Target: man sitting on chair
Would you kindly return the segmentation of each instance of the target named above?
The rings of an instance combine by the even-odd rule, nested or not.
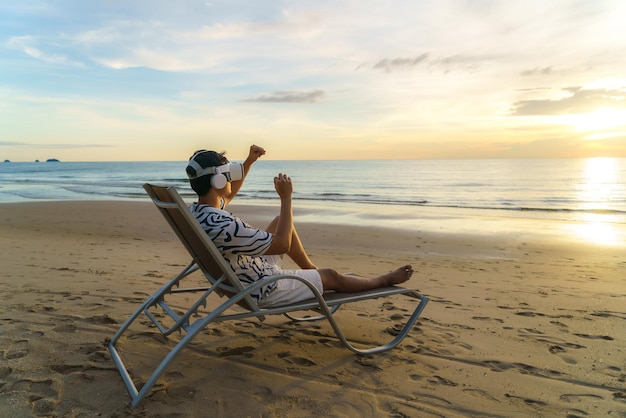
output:
[[[186,170],[192,189],[198,194],[198,202],[190,205],[190,209],[245,287],[265,277],[281,274],[294,275],[304,279],[315,286],[322,294],[326,289],[342,292],[355,292],[389,286],[407,281],[413,273],[412,265],[407,265],[385,274],[374,277],[364,277],[352,274],[342,274],[331,268],[317,268],[309,258],[293,225],[292,202],[293,185],[291,180],[286,174],[280,173],[274,179],[275,189],[280,199],[280,215],[273,220],[265,230],[256,229],[224,210],[241,188],[248,172],[252,166],[266,151],[262,148],[252,144],[247,158],[243,164],[229,162],[224,153],[202,150],[195,152],[190,159]],[[312,298],[313,294],[307,285],[296,279],[282,279],[260,288],[258,292],[251,295],[261,307],[277,306]],[[286,254],[301,268],[297,270],[282,270],[282,257]]]

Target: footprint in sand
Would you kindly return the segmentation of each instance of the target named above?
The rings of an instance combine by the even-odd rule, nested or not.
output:
[[[577,364],[577,361],[573,358],[564,354],[568,351],[565,348],[559,345],[554,345],[549,348],[549,352],[557,355],[565,362],[572,365]]]
[[[504,323],[504,320],[496,318],[479,316],[474,316],[476,317],[472,317],[472,320],[483,321],[490,322],[492,321],[500,323]]]
[[[463,392],[467,393],[475,397],[482,398],[490,401],[494,401],[498,402],[498,399],[495,398],[485,391],[480,389],[463,389]]]
[[[622,369],[620,367],[614,366],[607,366],[604,373],[609,376],[616,378],[621,382],[626,382],[626,374],[622,373]]]
[[[60,333],[73,333],[75,332],[77,328],[75,324],[73,323],[66,323],[68,324],[63,324],[53,328],[53,331]]]
[[[518,335],[520,336],[524,336],[530,334],[538,335],[542,335],[545,334],[541,331],[531,328],[520,328],[519,331]]]
[[[237,347],[233,348],[221,347],[217,348],[218,355],[221,357],[226,357],[239,355],[244,357],[249,358],[253,357],[253,355],[249,353],[256,348],[252,346],[245,346],[243,347]]]
[[[37,381],[28,379],[24,379],[13,382],[2,388],[2,392],[30,392],[34,394],[40,395],[42,397],[57,397],[58,393],[52,388],[53,382],[52,380]]]
[[[24,379],[13,382],[0,388],[0,393],[21,392],[28,393],[33,412],[37,415],[48,416],[52,416],[54,410],[54,406],[58,397],[58,393],[53,387],[54,382],[50,380],[37,381],[28,379]]]
[[[386,330],[386,332],[393,336],[395,336],[399,335],[403,328],[404,328],[402,324],[396,324],[396,325],[389,327]]]
[[[104,349],[101,350],[93,353],[88,356],[88,359],[93,362],[98,363],[107,363],[110,359],[108,352]]]
[[[430,378],[427,381],[432,384],[441,384],[446,386],[450,386],[454,387],[458,386],[458,384],[450,380],[437,375],[435,375]]]
[[[626,314],[622,313],[612,312],[594,312],[596,313],[592,313],[589,315],[604,318],[611,318],[626,319]]]
[[[379,371],[383,370],[383,367],[379,364],[380,360],[377,357],[373,356],[357,356],[355,360],[356,362],[362,366],[368,367],[374,370]]]
[[[504,396],[510,399],[521,401],[525,404],[527,405],[531,405],[544,407],[548,405],[547,403],[542,401],[526,398],[524,398],[516,396],[509,394],[505,394]]]
[[[566,350],[562,347],[558,345],[554,345],[549,348],[549,352],[553,354],[556,354],[566,352]]]
[[[548,369],[540,369],[536,367],[522,363],[507,363],[505,362],[488,360],[480,363],[486,367],[495,372],[503,372],[509,370],[515,370],[522,374],[533,375],[531,376],[550,377],[560,376],[563,374],[560,372]]]
[[[293,356],[291,353],[287,352],[283,352],[276,355],[280,358],[288,362],[289,363],[298,365],[303,366],[315,366],[317,363],[309,359],[303,357]]]
[[[574,335],[582,338],[591,339],[600,339],[609,341],[613,341],[614,339],[613,337],[607,336],[596,335],[582,334],[572,334]]]
[[[320,338],[318,341],[319,344],[322,344],[328,347],[333,347],[335,348],[342,347],[342,344],[337,340],[335,340],[327,338]]]
[[[565,324],[559,321],[550,321],[550,324],[554,325],[560,328],[561,328],[560,331],[564,332],[568,332],[567,331],[568,326]]]
[[[168,344],[168,339],[160,333],[152,332],[137,332],[139,333],[129,334],[127,338],[131,340],[136,340],[148,342],[156,342],[162,344]]]
[[[544,314],[531,311],[522,311],[520,312],[516,312],[515,315],[526,317],[533,317],[538,316],[542,317],[546,315]]]
[[[102,325],[111,324],[116,324],[119,322],[109,316],[110,315],[105,314],[104,315],[94,316],[89,318],[85,318],[86,321],[91,323],[98,324],[104,324]]]
[[[27,311],[34,313],[51,312],[55,311],[55,308],[51,306],[47,306],[39,304],[37,304],[33,306]]]
[[[28,347],[28,340],[19,340],[12,344],[11,348],[8,351],[6,355],[6,359],[13,359],[22,358],[29,354]]]
[[[570,403],[578,403],[587,404],[591,401],[599,401],[603,402],[604,398],[598,395],[590,394],[564,394],[559,397],[563,402]]]
[[[14,370],[10,367],[2,366],[4,367],[0,367],[0,379],[4,379],[10,375],[13,371]]]
[[[58,365],[50,365],[49,368],[54,371],[63,375],[66,375],[85,370],[85,365],[76,365],[60,364]]]

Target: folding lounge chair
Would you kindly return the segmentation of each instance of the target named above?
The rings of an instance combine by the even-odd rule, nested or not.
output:
[[[416,291],[399,286],[394,286],[356,293],[326,292],[322,294],[312,285],[298,277],[282,275],[268,277],[249,286],[244,287],[173,187],[163,187],[144,184],[145,189],[191,255],[192,260],[182,271],[146,300],[141,305],[126,321],[112,338],[108,348],[132,399],[131,406],[136,406],[143,399],[171,362],[190,341],[209,324],[223,321],[256,317],[262,321],[267,314],[283,314],[292,320],[308,321],[326,318],[345,347],[358,354],[370,354],[386,351],[398,345],[407,335],[417,320],[429,299]],[[399,294],[407,295],[419,299],[419,303],[400,332],[387,344],[369,348],[357,348],[348,342],[332,314],[343,304]],[[167,336],[175,331],[184,332],[179,341],[158,365],[140,389],[136,387],[118,351],[116,345],[123,334],[142,313],[150,319],[163,335]],[[278,307],[260,308],[250,295],[263,285],[283,278],[291,278],[302,281],[310,287],[314,297],[308,300]],[[181,292],[199,294],[198,298],[181,316],[179,308],[167,304],[166,297]],[[180,282],[199,269],[208,280],[207,287],[179,288]],[[226,299],[213,310],[206,309],[206,299],[213,294]],[[164,310],[172,325],[168,327],[150,311],[158,306]],[[317,316],[300,318],[294,317],[290,313],[309,310],[317,312]]]

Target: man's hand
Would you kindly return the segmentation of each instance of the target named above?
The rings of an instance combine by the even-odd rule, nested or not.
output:
[[[291,198],[293,191],[293,186],[290,178],[285,174],[280,173],[274,178],[274,182],[275,188],[277,193],[281,199],[287,198]]]
[[[270,247],[265,251],[264,255],[278,255],[287,254],[291,248],[293,234],[293,223],[292,202],[291,198],[293,190],[291,179],[285,174],[279,173],[274,179],[275,188],[280,198],[280,213],[276,230],[273,234],[272,241]]]
[[[246,161],[250,164],[254,163],[255,162],[262,156],[266,153],[265,149],[259,146],[255,145],[251,145],[250,147],[249,154]]]
[[[261,147],[254,145],[250,147],[249,155],[243,164],[244,171],[243,175],[243,179],[231,182],[231,193],[227,196],[225,196],[225,205],[228,205],[234,198],[242,187],[244,181],[254,162],[258,160],[261,156],[265,154],[265,150]]]

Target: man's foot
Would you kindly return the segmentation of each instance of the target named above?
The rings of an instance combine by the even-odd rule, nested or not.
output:
[[[414,271],[411,265],[406,265],[401,267],[382,276],[383,279],[386,280],[388,286],[389,286],[406,282],[412,275]]]

